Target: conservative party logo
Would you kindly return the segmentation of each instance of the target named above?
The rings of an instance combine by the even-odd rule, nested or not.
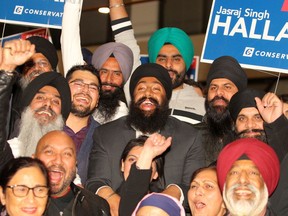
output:
[[[248,57],[252,57],[254,52],[254,49],[256,48],[250,47],[246,47],[244,51],[243,56]]]
[[[24,6],[22,6],[16,5],[14,9],[14,14],[16,14],[21,15],[23,12]]]

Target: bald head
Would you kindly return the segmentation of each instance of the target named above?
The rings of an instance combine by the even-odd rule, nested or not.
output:
[[[50,132],[49,132],[42,137],[39,141],[36,148],[35,157],[37,157],[37,154],[44,148],[50,145],[58,145],[59,147],[68,148],[75,152],[75,158],[76,156],[76,149],[75,144],[72,139],[72,138],[68,136],[65,132],[59,130],[55,130]]]
[[[57,196],[59,197],[65,194],[67,191],[76,174],[76,150],[75,145],[73,141],[65,132],[61,131],[51,131],[42,137],[39,141],[35,153],[35,157],[41,160],[45,165],[49,172],[50,189],[53,196]]]

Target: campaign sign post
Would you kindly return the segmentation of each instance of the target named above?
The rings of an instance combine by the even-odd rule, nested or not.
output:
[[[24,25],[42,27],[61,29],[63,12],[64,6],[64,0],[0,0],[0,22]]]
[[[214,0],[212,7],[201,58],[201,62],[211,63],[217,57],[225,55],[230,55],[237,59],[242,66],[246,68],[276,72],[288,73],[288,0]]]

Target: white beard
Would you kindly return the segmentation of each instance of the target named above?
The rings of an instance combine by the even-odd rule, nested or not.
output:
[[[44,125],[40,125],[37,120],[33,115],[33,112],[28,106],[27,109],[23,111],[21,117],[19,134],[18,138],[22,145],[24,145],[23,148],[24,149],[23,156],[27,156],[31,157],[31,155],[35,153],[36,147],[38,142],[42,136],[51,131],[56,130],[62,130],[64,125],[64,123],[62,115],[58,115],[54,121]]]
[[[235,200],[233,197],[233,193],[235,188],[239,186],[236,185],[232,186],[227,192],[226,189],[226,185],[224,185],[223,194],[223,198],[227,208],[232,216],[256,216],[260,215],[266,207],[268,202],[268,190],[265,183],[263,190],[260,191],[252,185],[251,184],[248,186],[253,193],[254,193],[255,197],[253,200]]]

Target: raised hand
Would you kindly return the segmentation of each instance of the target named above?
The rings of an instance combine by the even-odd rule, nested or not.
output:
[[[137,167],[141,169],[150,169],[151,167],[152,162],[154,158],[160,155],[167,150],[167,148],[171,145],[172,139],[171,137],[167,138],[167,139],[163,136],[157,133],[153,133],[145,142],[143,148],[139,157],[136,163]]]
[[[4,46],[1,51],[2,51],[2,55],[0,55],[1,58],[0,63],[0,68],[1,70],[14,71],[17,66],[21,65],[27,61],[35,52],[35,45],[31,44],[30,41],[26,40],[16,39],[18,40],[12,40],[5,42]]]
[[[268,92],[270,93],[265,94],[261,101],[257,96],[255,99],[257,107],[258,110],[263,119],[266,123],[271,123],[273,122],[280,117],[283,113],[283,103],[274,93]]]

